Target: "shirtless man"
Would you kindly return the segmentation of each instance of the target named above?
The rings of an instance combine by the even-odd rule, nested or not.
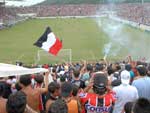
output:
[[[45,88],[39,88],[33,89],[31,86],[31,76],[29,75],[24,75],[20,77],[20,81],[19,81],[20,83],[21,88],[22,86],[22,90],[27,96],[27,104],[34,110],[38,112],[40,112],[39,107],[39,96],[42,94],[47,92],[48,90],[48,77],[49,73],[48,71],[45,75]]]
[[[55,82],[51,82],[48,86],[48,92],[46,104],[46,113],[48,113],[49,108],[51,105],[53,103],[58,99],[56,98],[60,96],[60,85],[59,84]]]
[[[0,85],[0,113],[7,113],[6,110],[6,102],[7,100],[2,97],[5,89],[4,90],[4,86],[1,82]]]

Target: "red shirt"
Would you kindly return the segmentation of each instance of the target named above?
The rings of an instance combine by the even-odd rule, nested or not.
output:
[[[113,92],[107,92],[107,94],[106,94],[102,97],[100,98],[97,94],[91,93],[80,93],[79,95],[81,102],[83,106],[83,110],[82,113],[109,113],[111,110],[114,103],[116,99],[115,97],[115,93]]]

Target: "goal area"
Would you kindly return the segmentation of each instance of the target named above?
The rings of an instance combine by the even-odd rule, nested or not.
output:
[[[44,64],[48,63],[49,64],[66,62],[71,63],[72,61],[72,49],[61,49],[57,55],[58,56],[55,56],[51,54],[46,51],[42,50],[38,50],[37,53],[37,55],[35,61],[36,64]]]

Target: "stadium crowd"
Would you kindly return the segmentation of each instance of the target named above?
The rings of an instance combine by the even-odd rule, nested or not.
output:
[[[150,64],[142,61],[132,61],[130,55],[127,60],[110,63],[105,58],[96,63],[87,63],[85,60],[81,63],[67,63],[51,65],[45,64],[41,67],[49,69],[49,72],[45,73],[41,73],[32,75],[23,75],[19,77],[12,76],[7,78],[0,77],[0,113],[150,113]]]
[[[128,60],[115,62],[113,63],[106,61],[106,59],[101,60],[95,63],[87,63],[85,60],[81,63],[67,63],[51,65],[45,64],[41,66],[50,70],[46,73],[40,73],[32,75],[13,76],[7,77],[0,77],[0,113],[150,113],[150,64],[142,61],[133,61],[129,55]],[[10,19],[15,18],[16,14],[35,13],[40,17],[57,16],[87,16],[96,15],[98,11],[103,14],[108,9],[114,8],[112,9],[117,12],[116,15],[124,19],[130,20],[139,23],[150,25],[150,6],[149,2],[144,4],[117,4],[117,7],[110,7],[104,4],[96,5],[42,5],[30,7],[8,8],[5,9],[5,16],[1,17],[2,18],[7,19],[7,17]]]
[[[125,3],[121,4],[112,4],[114,5],[108,4],[100,4],[96,5],[92,4],[72,5],[41,5],[29,7],[8,8],[7,7],[5,12],[7,15],[8,18],[8,15],[14,16],[14,14],[25,14],[34,13],[39,17],[43,17],[60,16],[91,16],[99,14],[104,14],[104,12],[113,10],[112,11],[116,12],[115,15],[123,19],[131,21],[142,24],[149,25],[150,25],[150,3],[139,4],[137,3]]]

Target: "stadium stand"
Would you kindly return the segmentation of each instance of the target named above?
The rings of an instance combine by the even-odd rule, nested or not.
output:
[[[108,11],[112,10],[117,13],[116,14],[117,16],[126,20],[132,21],[138,23],[148,25],[150,25],[150,3],[146,3],[142,4],[138,3],[124,3],[120,4],[116,4],[112,6],[107,4],[97,4],[99,5],[94,4],[90,4],[72,5],[40,5],[29,7],[8,8],[7,7],[7,12],[11,12],[11,15],[14,11],[17,14],[23,14],[34,13],[39,17],[43,17],[60,16],[87,16],[96,15],[98,11],[99,12],[103,12],[108,10]]]
[[[0,113],[63,113],[105,113],[127,113],[124,107],[125,104],[131,101],[134,103],[134,107],[129,108],[133,110],[132,113],[149,113],[150,109],[150,63],[144,60],[138,61],[133,61],[130,55],[123,61],[118,61],[116,62],[106,61],[105,57],[97,62],[86,62],[86,61],[75,63],[67,63],[67,62],[56,64],[46,64],[34,65],[34,67],[42,67],[48,69],[49,72],[37,74],[29,75],[31,74],[25,75],[19,76],[19,75],[6,78],[2,74],[0,77],[0,110],[4,110]],[[132,21],[141,24],[150,25],[150,3],[138,4],[140,3],[126,3],[113,5],[99,4],[65,5],[40,5],[29,7],[4,7],[4,3],[0,3],[0,19],[4,19],[8,25],[12,25],[16,23],[20,18],[16,15],[20,14],[25,15],[31,14],[35,14],[39,17],[66,16],[91,16],[95,15],[99,12],[101,12],[97,14],[101,14],[106,11],[113,9],[115,15],[126,20]],[[24,67],[25,65],[20,62],[16,63]],[[130,97],[132,92],[133,95],[132,100]],[[9,90],[9,92],[5,90]],[[8,95],[8,97],[4,96]]]
[[[3,22],[4,10],[4,4],[6,4],[2,1],[0,1],[0,29],[4,28],[3,27]]]

